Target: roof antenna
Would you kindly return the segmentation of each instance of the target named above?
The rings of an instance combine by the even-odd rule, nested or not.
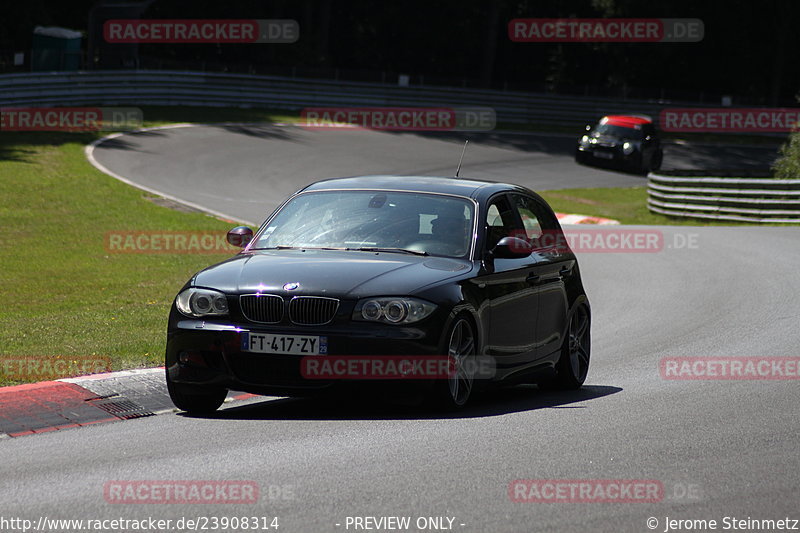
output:
[[[459,174],[463,159],[466,148],[469,141],[465,139],[465,142],[460,159],[459,160],[458,166],[454,177],[459,177]]]

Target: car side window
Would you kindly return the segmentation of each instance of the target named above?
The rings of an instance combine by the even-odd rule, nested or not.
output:
[[[512,196],[514,206],[524,226],[524,237],[531,243],[535,245],[537,240],[540,239],[545,232],[559,231],[559,226],[554,216],[539,202],[536,199],[526,196],[516,194]]]
[[[486,249],[491,250],[502,237],[519,235],[523,230],[518,224],[516,215],[509,202],[505,196],[501,196],[491,202],[487,209],[486,222],[486,232],[487,238]]]
[[[525,232],[525,237],[529,242],[539,238],[543,233],[541,225],[538,217],[534,210],[528,205],[524,197],[516,196],[515,199],[515,206],[521,218]]]

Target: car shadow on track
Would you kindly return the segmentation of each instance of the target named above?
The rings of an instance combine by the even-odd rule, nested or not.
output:
[[[290,398],[272,399],[245,405],[230,407],[205,416],[179,414],[186,417],[240,420],[344,420],[367,419],[379,420],[406,419],[456,419],[488,417],[547,408],[589,408],[583,403],[623,391],[621,387],[595,385],[584,387],[576,391],[553,392],[540,390],[535,385],[521,385],[513,387],[484,392],[475,396],[467,407],[457,412],[446,412],[438,411],[422,403],[421,398],[412,398],[414,405],[401,404],[398,398],[376,398],[369,396],[328,397],[322,398]]]

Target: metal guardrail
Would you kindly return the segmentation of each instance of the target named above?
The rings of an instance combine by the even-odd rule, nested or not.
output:
[[[459,88],[411,86],[405,87],[387,84],[322,80],[305,80],[285,77],[169,71],[130,70],[126,71],[106,71],[30,73],[0,75],[0,107],[42,106],[115,105],[179,105],[257,107],[296,110],[306,107],[363,106],[381,106],[394,107],[411,106],[434,107],[439,106],[490,107],[494,109],[499,122],[570,126],[578,129],[606,114],[621,113],[649,114],[656,119],[662,107],[679,105],[685,107],[700,104],[635,100],[622,101],[611,99]]]
[[[648,207],[652,212],[679,217],[767,223],[800,223],[800,179],[748,178],[695,177],[689,176],[671,176],[666,173],[651,173],[648,177]]]

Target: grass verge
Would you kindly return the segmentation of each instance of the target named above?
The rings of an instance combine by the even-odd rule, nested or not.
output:
[[[149,195],[106,176],[88,163],[83,148],[102,134],[45,132],[16,133],[1,132],[0,141],[0,281],[5,303],[0,310],[0,386],[51,378],[28,364],[23,371],[9,365],[21,358],[36,360],[108,357],[114,370],[163,365],[167,313],[175,294],[193,273],[231,254],[163,254],[117,253],[107,250],[106,232],[152,231],[157,232],[186,231],[196,233],[224,234],[232,224],[200,213],[190,213],[164,208],[148,200]],[[189,108],[144,108],[147,127],[173,122],[280,121],[286,117],[266,111]]]

